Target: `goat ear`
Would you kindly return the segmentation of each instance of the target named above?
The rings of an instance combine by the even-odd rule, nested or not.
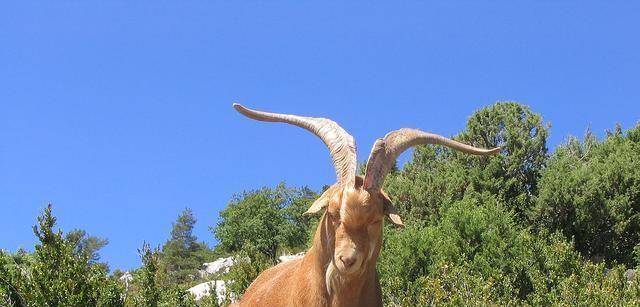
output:
[[[389,197],[385,194],[383,194],[384,204],[384,213],[396,226],[403,227],[405,226],[400,217],[395,207],[392,203]]]
[[[405,227],[400,217],[397,213],[396,208],[392,205],[390,205],[388,210],[385,210],[385,213],[390,220],[397,226],[401,227]]]
[[[340,196],[338,192],[340,187],[339,185],[333,185],[323,192],[320,197],[316,200],[314,202],[310,207],[303,215],[304,216],[312,215],[318,213],[327,207],[330,201],[334,198]],[[336,201],[338,200],[333,200]]]
[[[306,212],[303,213],[303,216],[306,216],[315,214],[319,212],[325,208],[328,204],[328,199],[325,194],[322,194],[309,208]]]

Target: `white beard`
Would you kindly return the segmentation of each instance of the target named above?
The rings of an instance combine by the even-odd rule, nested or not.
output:
[[[338,290],[336,283],[340,280],[340,275],[337,271],[337,269],[334,264],[333,261],[330,261],[327,266],[325,277],[326,288],[329,295],[331,295]]]

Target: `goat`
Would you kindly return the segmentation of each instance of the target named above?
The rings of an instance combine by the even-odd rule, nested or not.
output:
[[[421,144],[440,144],[469,154],[482,155],[496,154],[500,151],[500,147],[488,150],[477,148],[437,135],[414,129],[403,128],[389,133],[375,142],[367,163],[364,177],[356,176],[356,147],[353,137],[332,120],[283,114],[269,113],[249,109],[234,103],[234,108],[243,115],[259,121],[288,123],[304,128],[319,137],[330,151],[338,181],[325,191],[304,214],[308,215],[323,212],[314,236],[312,246],[303,258],[279,264],[262,272],[247,289],[239,302],[238,306],[382,306],[381,290],[376,269],[376,262],[381,249],[383,220],[386,216],[393,224],[403,227],[403,223],[387,194],[381,189],[385,176],[392,168],[397,157],[410,147]]]

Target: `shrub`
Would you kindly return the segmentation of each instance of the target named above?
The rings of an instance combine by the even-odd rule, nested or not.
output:
[[[537,204],[531,215],[538,228],[561,231],[565,236],[574,238],[577,250],[591,259],[597,261],[605,260],[609,262],[613,261],[630,265],[639,263],[634,258],[634,250],[640,243],[640,142],[634,138],[640,131],[640,125],[624,134],[618,129],[616,133],[611,133],[602,141],[597,140],[592,134],[587,134],[583,143],[573,138],[557,149],[551,158],[548,167],[542,176]]]
[[[109,279],[104,266],[91,261],[91,255],[84,253],[77,253],[77,241],[65,239],[61,230],[55,231],[56,218],[52,215],[52,207],[50,204],[38,218],[38,224],[32,228],[40,243],[35,246],[35,252],[30,255],[20,252],[15,255],[0,254],[0,274],[2,297],[6,306],[122,306],[124,303],[121,296],[122,290],[116,281]]]
[[[385,242],[378,265],[385,305],[393,306],[456,305],[551,305],[572,303],[577,300],[587,305],[611,305],[614,297],[619,296],[633,303],[638,300],[637,282],[629,284],[621,277],[624,267],[616,267],[605,276],[604,264],[596,265],[582,258],[574,249],[572,243],[559,233],[551,234],[544,232],[536,234],[518,224],[514,213],[505,209],[494,197],[487,194],[475,194],[442,209],[440,221],[426,227],[419,224],[410,225],[404,230],[385,230]]]

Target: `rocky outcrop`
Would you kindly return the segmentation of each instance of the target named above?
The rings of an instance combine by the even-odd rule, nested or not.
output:
[[[285,262],[301,258],[305,255],[305,252],[301,252],[296,254],[290,255],[283,255],[279,257],[279,261],[281,262]]]
[[[230,268],[235,262],[234,257],[228,257],[226,258],[220,258],[212,262],[204,263],[202,269],[198,271],[200,278],[205,278],[211,275],[218,274],[223,274],[228,272]]]
[[[214,280],[208,282],[202,283],[188,289],[187,291],[194,295],[195,300],[199,300],[206,296],[213,294],[215,292],[217,300],[220,303],[224,302],[226,294],[226,286],[225,281],[219,280]]]
[[[226,282],[222,280],[214,280],[202,283],[188,289],[187,291],[194,295],[195,299],[199,300],[206,296],[212,295],[215,292],[218,302],[223,303],[226,298]],[[203,269],[197,271],[202,279],[209,276],[227,273],[231,267],[236,263],[233,257],[228,257],[226,258],[220,258],[212,262],[206,263],[203,264]],[[306,254],[302,251],[301,253],[290,255],[283,255],[279,257],[279,262],[285,262],[301,258]]]

